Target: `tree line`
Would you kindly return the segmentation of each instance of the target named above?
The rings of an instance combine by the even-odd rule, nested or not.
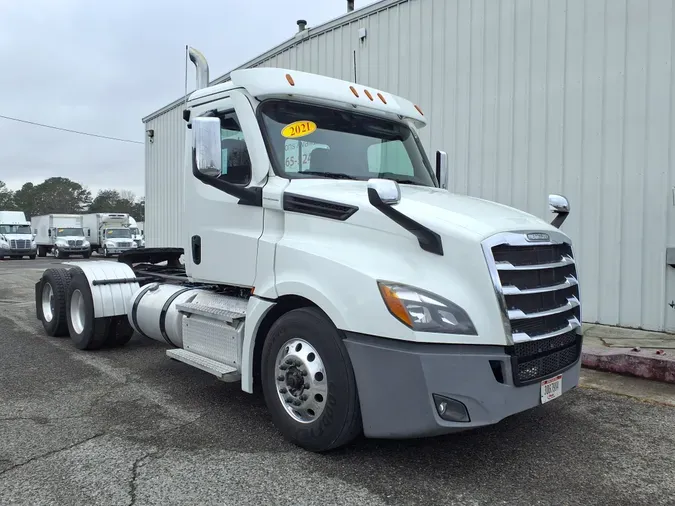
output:
[[[105,212],[128,213],[138,221],[145,221],[144,217],[145,207],[144,197],[137,197],[132,191],[111,189],[101,190],[94,198],[88,189],[80,184],[67,178],[57,177],[52,177],[39,184],[25,183],[19,190],[13,191],[8,188],[4,182],[0,180],[0,210],[5,211],[12,210],[23,211],[28,219],[33,216],[49,214],[94,213]]]

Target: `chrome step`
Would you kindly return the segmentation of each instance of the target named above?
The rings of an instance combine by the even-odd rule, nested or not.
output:
[[[240,375],[237,368],[230,366],[183,349],[170,349],[165,352],[168,357],[179,361],[209,373],[215,376],[220,380],[227,382],[240,381]]]
[[[176,309],[180,312],[198,315],[230,323],[245,318],[245,312],[235,311],[209,305],[198,303],[184,303],[176,305]]]

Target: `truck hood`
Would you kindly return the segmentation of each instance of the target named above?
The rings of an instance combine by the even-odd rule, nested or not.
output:
[[[55,239],[58,241],[82,241],[86,240],[84,236],[59,236]]]
[[[441,234],[454,233],[471,236],[478,241],[500,232],[536,230],[541,231],[558,231],[548,223],[528,213],[492,201],[451,193],[444,189],[409,185],[401,185],[401,200],[394,208]],[[325,200],[357,206],[361,210],[371,210],[379,214],[370,204],[367,197],[367,181],[319,180],[315,179],[307,180],[293,179],[286,189],[287,193],[309,196]],[[358,212],[348,221],[368,227],[367,220],[358,220]]]
[[[32,234],[4,234],[4,237],[8,240],[31,240],[32,242]]]

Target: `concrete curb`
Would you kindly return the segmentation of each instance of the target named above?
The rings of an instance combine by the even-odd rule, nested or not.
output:
[[[627,375],[658,381],[675,384],[675,354],[670,349],[664,355],[657,355],[655,350],[644,349],[638,352],[628,348],[597,348],[584,346],[582,350],[582,366],[587,368]]]

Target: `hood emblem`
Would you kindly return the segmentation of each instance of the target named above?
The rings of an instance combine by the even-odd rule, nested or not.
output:
[[[548,234],[544,233],[527,233],[526,236],[527,241],[534,242],[550,241],[550,237]]]

